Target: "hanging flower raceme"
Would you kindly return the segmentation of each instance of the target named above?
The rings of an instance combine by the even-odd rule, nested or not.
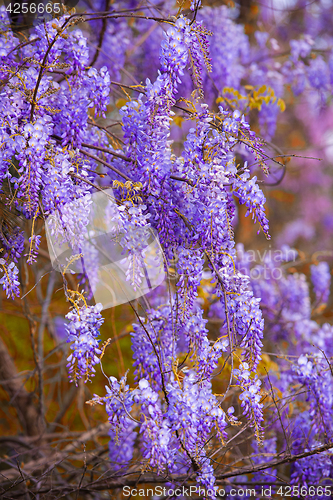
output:
[[[225,429],[227,425],[226,416],[219,404],[217,399],[212,392],[212,386],[210,381],[206,380],[199,380],[194,371],[186,371],[182,381],[173,379],[167,386],[168,398],[169,405],[167,414],[171,429],[176,432],[177,438],[181,444],[181,448],[187,450],[185,457],[189,467],[197,472],[198,482],[202,483],[207,489],[214,489],[215,480],[214,471],[206,454],[205,447],[209,434],[215,428],[218,436],[223,444],[226,434]]]
[[[252,213],[252,217],[255,223],[258,219],[258,221],[267,239],[270,239],[268,221],[266,216],[264,206],[266,199],[256,182],[258,178],[255,176],[250,179],[250,173],[246,170],[244,173],[236,177],[233,183],[233,192],[238,197],[240,204],[245,204],[248,210],[247,211],[246,216]]]
[[[313,485],[321,483],[324,492],[326,485],[330,485],[330,477],[332,468],[331,453],[331,449],[318,454],[314,454],[300,459],[293,463],[291,471],[291,484],[296,485]],[[313,424],[313,417],[309,411],[304,411],[296,417],[292,433],[293,453],[299,453],[305,451],[307,452],[317,448],[324,443],[316,438],[316,433]],[[304,448],[304,436],[306,436],[306,444]]]
[[[327,302],[330,290],[331,276],[329,266],[327,262],[321,262],[316,265],[311,265],[311,278],[316,296],[317,302],[325,304]]]
[[[318,432],[324,434],[328,440],[333,434],[331,423],[333,415],[333,395],[330,369],[327,365],[327,363],[323,356],[315,358],[311,362],[305,355],[301,355],[298,360],[298,364],[293,368],[297,378],[307,389],[308,393],[307,398],[310,402],[310,415],[314,420],[314,424]]]
[[[3,258],[12,260],[16,263],[24,251],[24,233],[18,226],[14,229],[10,229],[7,225],[5,221],[2,221],[2,227],[0,233],[0,241],[3,246]]]
[[[197,289],[200,283],[204,261],[201,251],[189,249],[181,248],[179,250],[177,269],[180,278],[177,284],[180,303],[180,321],[183,322],[190,316],[193,309],[195,299],[197,296]]]
[[[144,377],[148,380],[154,389],[162,389],[163,385],[161,370],[165,373],[164,378],[168,378],[172,368],[172,364],[175,354],[175,341],[173,335],[173,328],[170,307],[166,305],[156,310],[147,310],[147,320],[141,317],[141,321],[133,325],[132,340],[132,346],[135,371],[135,376],[138,381]]]
[[[168,421],[164,417],[161,408],[160,400],[157,393],[150,387],[149,382],[145,379],[141,379],[139,383],[139,387],[133,391],[133,398],[134,402],[141,405],[141,412],[142,412],[140,433],[142,442],[142,456],[149,466],[157,469],[157,473],[162,472],[167,466],[172,467],[175,450],[170,447],[172,436]]]
[[[19,297],[20,293],[20,288],[19,290],[20,283],[18,279],[18,275],[19,273],[18,269],[14,263],[15,262],[11,262],[8,266],[8,263],[2,258],[0,258],[0,270],[3,274],[0,280],[0,284],[2,285],[3,289],[6,293],[7,298],[11,298],[14,300],[15,296]]]
[[[264,419],[263,414],[263,405],[261,402],[261,393],[260,388],[261,382],[257,376],[251,378],[248,363],[242,363],[239,369],[236,369],[232,372],[243,391],[240,396],[242,406],[244,415],[249,419],[251,426],[255,428],[255,433],[258,443],[261,444],[263,437],[263,431],[261,423]]]
[[[186,67],[193,42],[192,32],[194,29],[186,18],[180,16],[176,21],[174,26],[169,28],[161,45],[160,57],[161,71],[154,83],[147,79],[145,93],[146,99],[143,103],[143,95],[136,101],[130,102],[120,110],[123,120],[123,128],[125,140],[128,145],[128,154],[135,162],[133,173],[143,184],[146,189],[149,185],[149,190],[156,195],[161,191],[162,181],[170,170],[171,163],[170,158],[170,146],[168,139],[171,119],[174,113],[171,109],[175,102],[175,98],[181,78]]]
[[[80,308],[75,304],[72,310],[66,316],[70,323],[66,327],[68,338],[67,342],[72,342],[71,346],[72,352],[67,359],[70,379],[77,385],[78,380],[84,378],[86,383],[94,375],[95,371],[94,366],[100,362],[100,355],[103,353],[99,346],[99,327],[103,324],[104,320],[100,313],[103,307],[100,303],[93,306],[86,306]]]
[[[37,260],[38,252],[41,240],[41,236],[39,235],[35,235],[35,234],[29,238],[29,253],[24,255],[28,256],[27,263],[31,265],[33,263],[37,262]]]

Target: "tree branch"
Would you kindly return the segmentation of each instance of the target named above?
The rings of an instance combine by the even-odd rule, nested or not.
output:
[[[6,383],[3,387],[12,400],[12,403],[16,410],[21,424],[25,432],[29,436],[35,436],[40,433],[38,425],[39,417],[38,409],[36,407],[32,402],[33,394],[27,392],[22,383],[18,377],[18,372],[5,344],[0,336],[0,382],[5,379]]]

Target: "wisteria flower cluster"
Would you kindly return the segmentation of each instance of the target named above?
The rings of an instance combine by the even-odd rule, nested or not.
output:
[[[266,176],[272,163],[286,168],[283,154],[271,156],[269,149],[279,115],[286,108],[284,91],[289,86],[296,95],[313,91],[321,103],[328,102],[333,82],[333,34],[327,38],[325,49],[315,44],[316,32],[287,39],[288,52],[279,54],[279,42],[263,31],[255,31],[252,45],[241,24],[236,22],[226,7],[204,7],[196,0],[175,12],[173,2],[141,4],[126,2],[97,2],[104,14],[66,12],[32,29],[24,43],[12,34],[4,7],[0,7],[0,172],[1,202],[11,216],[0,225],[0,283],[8,298],[18,298],[25,278],[39,266],[39,252],[45,257],[44,225],[63,255],[64,266],[52,259],[70,306],[65,327],[68,343],[67,366],[70,382],[91,381],[99,366],[107,379],[104,394],[95,394],[89,403],[104,405],[109,423],[109,471],[113,480],[148,474],[152,482],[164,478],[174,485],[194,482],[205,489],[204,498],[216,498],[216,486],[231,477],[239,456],[232,462],[229,452],[235,444],[244,456],[243,482],[269,484],[279,480],[278,465],[290,462],[291,484],[327,483],[332,474],[333,425],[332,341],[333,327],[320,316],[330,302],[330,264],[318,257],[300,271],[296,266],[307,263],[300,252],[285,246],[277,256],[267,251],[259,263],[255,263],[235,232],[244,204],[246,217],[251,215],[263,240],[271,238],[260,166]],[[129,259],[125,283],[137,293],[145,279],[149,283],[145,260],[153,234],[160,245],[166,282],[129,305],[135,318],[130,330],[133,370],[118,378],[104,373],[102,363],[109,341],[102,342],[103,304],[91,300],[99,284],[98,270],[113,263],[105,241],[119,246],[122,259]],[[101,193],[108,200],[110,186],[115,194],[105,210],[112,229],[92,208],[92,194]],[[150,33],[159,49],[150,55],[147,45]],[[91,216],[96,224],[88,246],[86,239]],[[78,260],[81,267],[76,284],[72,264]],[[146,49],[145,64],[157,71],[136,64]],[[39,336],[49,320],[44,309]],[[172,141],[177,125],[181,144]],[[278,365],[271,349],[279,345]]]
[[[73,309],[66,316],[70,323],[66,327],[68,335],[68,342],[71,342],[71,348],[73,351],[67,358],[70,378],[77,384],[78,380],[84,377],[86,383],[95,372],[94,366],[100,362],[99,356],[103,353],[99,346],[100,339],[99,336],[99,330],[104,320],[100,313],[103,305],[99,304],[83,308],[80,308],[75,304]]]

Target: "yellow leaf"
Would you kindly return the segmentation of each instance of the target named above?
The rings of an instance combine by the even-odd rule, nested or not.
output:
[[[250,104],[250,108],[253,109],[258,109],[260,108],[260,104],[257,101],[251,100],[249,104]]]
[[[237,90],[236,90],[231,87],[226,87],[223,89],[223,93],[230,93],[235,95],[237,94]]]
[[[266,85],[263,85],[259,88],[258,93],[260,94],[264,93],[266,91],[267,87]]]
[[[280,108],[281,112],[284,112],[286,108],[286,107],[285,103],[283,99],[279,98],[277,102],[277,103]]]
[[[283,396],[282,391],[279,389],[275,387],[274,389],[276,394],[277,394],[277,395],[280,400]]]
[[[173,121],[177,126],[181,127],[184,120],[184,118],[180,116],[174,116]]]
[[[278,366],[275,362],[271,360],[270,356],[266,354],[263,354],[262,357],[261,361],[259,365],[259,371],[264,374],[266,373],[265,369],[265,367],[268,372],[273,371],[278,371]]]
[[[127,104],[128,100],[124,99],[125,98],[121,98],[117,100],[116,104],[117,108],[120,108]]]

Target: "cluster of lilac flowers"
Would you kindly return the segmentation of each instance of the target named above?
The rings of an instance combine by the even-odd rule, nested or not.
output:
[[[239,260],[235,263],[249,276],[250,283],[256,296],[261,298],[261,306],[265,323],[265,334],[268,343],[287,340],[285,361],[279,365],[279,374],[274,372],[269,376],[270,380],[263,389],[271,393],[273,383],[274,391],[281,391],[284,397],[289,397],[293,402],[297,385],[304,395],[301,399],[306,403],[306,409],[299,408],[295,415],[290,437],[295,453],[306,452],[330,442],[332,434],[333,399],[330,362],[333,352],[331,346],[332,325],[325,323],[320,325],[311,318],[312,313],[310,288],[305,275],[298,273],[288,274],[288,261],[294,262],[298,254],[295,250],[285,247],[277,254],[274,252],[267,254],[262,262],[256,265],[257,272],[251,275],[251,267],[255,264],[249,253],[245,252],[243,247],[239,246],[237,254]],[[318,456],[310,456],[296,461],[292,468],[292,484],[304,485],[313,484],[320,480],[326,485],[325,478],[329,476],[331,464],[328,453],[324,452]],[[318,293],[313,302],[314,306],[320,304],[330,282],[329,267],[325,261],[311,267],[311,278]],[[247,411],[251,410],[250,404],[259,392],[260,380],[257,381],[257,387],[254,379],[250,379],[244,367],[236,376],[247,381],[249,394],[240,396]],[[275,441],[283,429],[272,423],[265,427]],[[288,430],[288,412],[281,408],[279,425]],[[294,352],[302,353],[294,363]],[[279,274],[271,272],[279,268]],[[253,387],[250,392],[250,383]],[[265,481],[269,482],[265,476]]]
[[[251,425],[255,427],[255,433],[260,444],[262,440],[262,429],[261,422],[264,420],[263,415],[260,388],[261,382],[257,377],[253,378],[249,378],[251,374],[247,363],[243,363],[239,369],[235,369],[233,373],[239,384],[242,387],[243,391],[240,396],[241,404],[244,414],[249,418]]]
[[[170,373],[174,357],[175,347],[175,341],[172,330],[172,318],[170,312],[170,307],[164,306],[154,310],[147,310],[147,322],[143,317],[140,323],[133,325],[132,342],[132,346],[135,371],[135,376],[138,381],[144,377],[150,382],[151,386],[155,389],[161,390],[163,386],[164,380],[161,371]]]
[[[320,454],[316,454],[302,458],[295,463],[292,469],[291,480],[291,484],[296,485],[308,485],[320,483],[323,487],[330,484],[330,477],[332,472],[331,450],[327,450]],[[317,438],[312,423],[312,417],[308,411],[304,411],[296,417],[294,426],[293,437],[293,451],[297,453],[301,451],[309,452],[318,447],[321,443]],[[319,494],[316,498],[321,498],[324,496]],[[306,442],[304,445],[304,436],[306,436]]]
[[[38,252],[41,240],[41,236],[39,235],[35,235],[35,234],[29,238],[29,242],[30,244],[28,256],[27,263],[31,265],[33,263],[37,262]]]
[[[234,180],[234,191],[241,204],[245,204],[248,210],[247,211],[246,216],[252,213],[252,217],[256,223],[257,219],[262,229],[269,239],[268,228],[268,221],[265,212],[264,205],[266,201],[265,197],[256,182],[257,180],[256,176],[250,178],[250,171],[246,171]]]
[[[1,245],[3,245],[3,250],[2,257],[11,259],[16,263],[24,251],[24,234],[22,230],[18,226],[11,231],[7,226],[5,221],[3,221],[0,236]]]
[[[330,291],[331,277],[329,266],[327,262],[320,262],[316,265],[311,265],[311,279],[314,287],[314,291],[316,296],[317,301],[320,303],[326,303],[328,299]]]
[[[179,320],[183,321],[190,316],[193,310],[194,302],[197,296],[197,290],[201,280],[204,261],[202,253],[203,252],[185,249],[179,249],[177,267],[180,278],[177,284],[179,288],[178,295],[179,295],[181,316]]]
[[[311,401],[309,413],[313,419],[314,427],[318,434],[326,435],[326,440],[330,439],[332,435],[331,423],[332,413],[333,396],[331,388],[331,375],[329,367],[324,359],[316,357],[311,362],[305,355],[301,355],[298,360],[298,367],[293,367],[301,384],[307,387],[308,393],[308,397]]]
[[[67,365],[70,379],[76,383],[83,377],[85,382],[94,376],[95,370],[94,366],[100,362],[99,356],[102,354],[102,350],[99,348],[100,336],[99,330],[104,321],[103,317],[100,313],[102,309],[102,305],[98,304],[91,306],[80,308],[75,304],[72,310],[65,317],[70,321],[66,327],[68,335],[68,342],[71,342],[71,348],[73,352],[67,358],[68,363]]]
[[[20,291],[19,287],[20,283],[18,279],[18,275],[19,273],[18,269],[14,263],[15,262],[11,262],[7,267],[6,261],[1,257],[0,262],[1,267],[0,269],[3,274],[0,280],[0,284],[2,285],[3,289],[6,293],[7,298],[11,298],[14,299],[15,297],[20,295]]]

